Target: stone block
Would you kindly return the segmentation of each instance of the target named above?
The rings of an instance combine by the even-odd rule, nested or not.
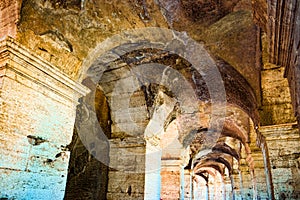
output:
[[[132,136],[137,136],[142,137],[144,133],[144,131],[147,125],[147,123],[120,123],[116,124],[112,124],[111,129],[112,133],[112,137],[114,138],[118,138],[118,136],[120,136],[119,138],[123,138],[125,135],[125,137]]]
[[[292,172],[290,168],[278,168],[274,169],[271,169],[271,171],[274,185],[275,184],[282,183],[286,183],[292,176]]]
[[[133,122],[138,123],[148,123],[149,117],[149,115],[146,107],[144,106],[142,107],[128,108],[125,108],[114,111],[111,112],[111,119],[115,124],[122,123],[129,123]]]
[[[0,197],[6,197],[14,199],[49,199],[49,196],[54,199],[63,199],[65,189],[69,159],[69,152],[66,151],[66,146],[71,142],[75,119],[75,108],[79,97],[87,92],[87,89],[81,85],[71,80],[49,63],[32,54],[9,38],[9,39],[0,42],[0,56],[4,61],[4,65],[0,67],[6,68],[0,93],[0,113],[7,113],[7,115],[1,115],[0,124],[1,129],[0,138],[0,155],[1,159],[0,164],[0,179],[6,181],[1,181],[0,186],[1,190]]]

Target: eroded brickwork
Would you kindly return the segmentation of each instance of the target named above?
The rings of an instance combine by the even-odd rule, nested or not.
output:
[[[67,148],[72,136],[72,129],[75,118],[75,107],[77,103],[73,100],[84,94],[85,89],[78,84],[68,79],[64,75],[52,68],[52,66],[40,59],[30,54],[24,49],[10,39],[2,42],[0,46],[2,61],[1,65],[2,77],[2,85],[0,93],[1,100],[0,113],[2,114],[0,119],[1,153],[0,172],[1,170],[1,188],[0,197],[12,199],[42,199],[46,196],[51,196],[56,199],[62,199],[64,195],[67,173],[68,162],[70,153]],[[38,108],[39,112],[35,112]]]
[[[22,0],[4,0],[0,2],[0,40],[8,36],[13,37],[15,37],[17,33],[17,24],[19,20],[20,16],[20,12],[21,4]]]
[[[0,41],[10,36],[31,50],[24,49],[20,44],[10,39],[0,45],[0,199],[64,199],[133,199],[264,199],[299,199],[300,184],[299,175],[299,132],[294,114],[299,117],[299,28],[300,4],[292,0],[260,0],[196,1],[184,0],[148,1],[66,0],[2,0],[0,4]],[[104,130],[106,139],[102,146],[91,141],[87,143],[74,125],[77,99],[90,91],[70,79],[82,81],[90,89],[98,88],[96,92],[85,96],[96,109],[96,113],[85,110],[76,114],[96,115],[97,120],[89,121],[93,139],[100,138],[96,129],[99,124]],[[168,66],[169,70],[178,71],[198,95],[195,102],[177,78],[164,76],[160,81],[168,81],[172,87],[168,88],[160,82],[142,85],[145,78],[132,69],[140,65],[155,63]],[[196,73],[194,67],[200,63],[206,69],[216,64],[223,80],[225,92],[215,91],[217,84],[212,80],[216,75],[208,72]],[[202,53],[188,57],[200,62],[191,62],[181,56],[195,51],[186,47],[193,39],[200,44]],[[215,96],[226,96],[226,113],[221,114],[221,105],[214,107],[210,97]],[[149,176],[148,171],[151,158],[146,154],[155,150],[159,152],[154,160],[156,171]],[[145,27],[163,27],[173,29],[163,35],[161,29],[144,29],[136,34],[123,31]],[[221,130],[209,129],[209,119],[223,125]],[[96,155],[102,151],[89,151],[89,149],[102,150],[105,163],[101,163]],[[156,76],[161,73],[152,65],[147,73]],[[218,113],[213,119],[207,113],[214,109]],[[177,98],[175,90],[183,93],[184,99]],[[194,105],[193,109],[187,109],[186,103]],[[91,59],[88,53],[92,51],[95,58]],[[214,82],[210,88],[207,80]],[[170,54],[169,49],[177,49]],[[150,186],[152,177],[154,186]]]
[[[266,142],[268,146],[271,165],[271,171],[273,180],[275,199],[299,199],[300,195],[299,185],[300,181],[299,162],[299,157],[300,149],[299,145],[300,139],[299,134],[299,130],[296,124],[283,124],[281,125],[265,126],[260,129],[261,133],[266,137]]]

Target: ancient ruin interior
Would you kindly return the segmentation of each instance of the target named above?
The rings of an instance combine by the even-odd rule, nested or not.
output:
[[[298,0],[0,0],[0,200],[86,200],[135,200],[140,199],[151,200],[270,199],[291,200],[300,199],[300,147],[299,143],[300,103],[300,4]]]

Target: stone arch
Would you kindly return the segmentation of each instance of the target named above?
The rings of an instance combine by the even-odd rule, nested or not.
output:
[[[208,90],[211,90],[210,98],[221,104],[225,102],[224,96],[215,94],[216,89],[222,95],[222,84],[218,84],[222,80],[216,80],[221,77],[218,74],[218,70],[213,60],[204,48],[204,47],[196,43],[184,34],[169,30],[154,28],[147,28],[145,29],[140,29],[128,31],[122,33],[114,36],[106,40],[92,52],[89,55],[83,64],[83,72],[81,78],[81,80],[89,79],[96,84],[101,80],[103,74],[109,66],[110,64],[119,59],[124,55],[139,49],[152,48],[162,49],[179,55],[185,58],[202,74],[208,88]],[[193,55],[196,52],[201,53],[201,57]],[[186,112],[195,112],[195,109],[189,110],[187,108]],[[93,116],[93,108],[88,116]],[[212,119],[210,123],[215,123]],[[110,109],[114,109],[112,105]],[[212,124],[220,127],[219,123],[218,125]],[[214,107],[213,103],[211,107]]]
[[[235,195],[235,188],[239,188],[240,182],[249,185],[245,188],[252,188],[247,190],[243,189],[245,193],[253,193],[254,197],[257,192],[257,181],[255,173],[254,158],[251,154],[254,145],[255,147],[255,142],[253,137],[257,137],[252,133],[256,131],[253,118],[238,105],[230,104],[227,110],[227,113],[222,132],[216,144],[211,150],[205,149],[201,149],[198,154],[197,154],[192,157],[194,165],[191,169],[195,172],[204,166],[206,167],[215,169],[220,171],[220,166],[227,168],[229,172],[228,176],[223,175],[224,182],[226,190],[226,195]],[[226,155],[229,157],[229,160],[233,160],[233,162],[225,162],[219,159]],[[244,178],[239,182],[236,177],[238,176]],[[205,135],[205,131],[203,131],[203,135]],[[246,166],[242,164],[246,162]],[[237,146],[233,144],[240,144]],[[246,172],[244,168],[247,168]]]
[[[249,140],[249,120],[251,120],[250,116],[237,106],[230,105],[228,106],[227,107],[227,114],[224,121],[223,129],[219,137],[219,141],[222,137],[226,138],[227,137],[234,138],[241,142],[245,146]],[[223,143],[219,143],[217,148],[220,148],[220,144],[224,144],[224,149],[226,149],[237,158],[240,156],[236,153],[238,152],[233,152],[232,149],[228,149],[228,145],[224,142]],[[208,150],[204,151],[206,149],[204,145],[197,147],[199,148],[193,151],[198,152],[202,150],[205,154],[211,152],[211,149],[209,152]],[[210,138],[209,137],[210,132],[206,130],[202,131],[202,136],[203,140],[206,140],[206,137]],[[199,155],[203,155],[203,153],[198,154],[196,153],[193,158],[197,158],[202,157]],[[200,142],[196,140],[192,142],[190,143],[198,143]],[[217,144],[218,140],[214,145]]]
[[[123,97],[123,100],[129,101],[134,92],[145,92],[137,80],[136,88],[129,90],[130,95],[124,96],[126,90],[122,90],[122,82],[114,87],[122,91],[114,95],[109,95],[109,88],[104,85],[109,84],[116,77],[112,72],[113,69],[129,68],[128,73],[132,72],[135,66],[130,64],[134,64],[139,67],[143,67],[143,63],[139,63],[139,59],[144,55],[137,55],[144,49],[156,49],[171,53],[187,60],[204,79],[204,82],[208,80],[207,87],[211,92],[210,97],[212,100],[211,108],[216,107],[215,103],[218,103],[218,115],[220,112],[220,107],[226,100],[225,95],[219,95],[225,92],[222,84],[221,77],[216,66],[215,62],[206,51],[203,45],[197,44],[183,33],[162,29],[152,28],[127,31],[106,40],[99,45],[87,58],[83,64],[83,70],[79,80],[83,81],[88,80],[94,84],[88,87],[92,90],[97,87],[98,83],[102,81],[101,88],[108,100],[112,116],[112,134],[113,140],[109,142],[112,156],[108,165],[111,165],[112,161],[121,159],[118,156],[129,158],[134,158],[141,160],[147,159],[150,156],[145,156],[143,152],[136,154],[137,151],[126,148],[119,147],[118,143],[127,145],[128,142],[138,144],[140,149],[144,149],[144,139],[141,134],[151,126],[151,122],[155,122],[146,114],[141,114],[144,112],[139,112],[139,117],[144,116],[145,124],[139,129],[137,129],[136,134],[114,134],[118,128],[113,126],[115,122],[120,123],[127,118],[116,118],[114,111],[118,110],[122,111],[126,110],[127,103],[123,105],[118,101],[119,104],[113,104],[112,98],[119,96]],[[83,117],[87,116],[89,120],[81,120],[82,123],[76,126],[82,134],[83,131],[86,138],[93,138],[97,133],[101,132],[101,127],[92,128],[92,134],[83,129],[89,130],[92,124],[96,124],[96,120],[92,119],[95,115],[95,111],[87,100],[93,98],[93,92],[82,99],[82,106],[87,113]],[[198,104],[187,100],[193,95],[195,86],[192,86],[190,90],[192,91],[190,95],[182,95],[182,99],[181,112],[191,114],[198,111]],[[139,102],[143,104],[140,108],[147,112],[148,107],[146,98],[142,100],[142,95]],[[101,153],[95,147],[87,146],[90,152],[97,152],[93,155],[101,158]],[[123,165],[117,169],[128,171],[134,171],[138,168],[130,169]],[[143,161],[138,164],[139,172],[143,173]],[[182,76],[190,81],[188,83],[193,85],[193,77]],[[216,124],[211,120],[211,126],[216,129],[221,124]],[[126,59],[126,55],[132,56],[136,63]],[[144,63],[152,66],[153,69],[158,64],[148,63]],[[127,75],[123,70],[119,76]],[[170,68],[167,72],[179,70]],[[139,71],[134,71],[133,76],[140,73]],[[147,193],[147,179],[146,181],[145,193]],[[123,153],[116,153],[119,149]],[[183,86],[179,82],[177,86]],[[213,109],[212,115],[216,114]],[[112,73],[107,76],[105,73]],[[121,116],[121,111],[117,115]],[[109,172],[112,174],[119,172]],[[143,68],[147,71],[149,68]],[[175,84],[169,83],[169,86]],[[117,138],[121,138],[120,142]],[[79,111],[80,115],[83,112]],[[104,142],[97,140],[101,143]],[[173,94],[166,91],[169,94]]]
[[[212,150],[216,152],[219,152],[224,153],[230,155],[237,160],[241,159],[240,158],[240,154],[233,148],[225,143],[217,143],[213,148]]]
[[[243,75],[239,73],[236,69],[224,61],[220,59],[218,61],[218,68],[221,74],[223,79],[226,92],[227,103],[242,110],[243,111],[252,119],[255,125],[258,125],[259,122],[258,103],[259,105],[258,98],[255,94],[254,90],[247,80],[245,79]]]
[[[207,163],[212,162],[219,163],[223,164],[228,170],[230,174],[232,171],[232,164],[229,159],[232,157],[230,156],[226,156],[226,154],[216,153],[213,152],[205,156],[205,158],[199,158],[195,163],[194,161],[194,166],[196,166],[201,162]],[[200,166],[201,168],[201,163]]]
[[[205,195],[201,194],[202,198],[205,196],[209,199],[222,199],[224,196],[225,195],[224,184],[223,176],[220,171],[218,166],[213,164],[209,166],[207,166],[203,165],[195,175],[196,177],[200,177],[206,181],[206,185],[203,185],[198,188],[195,188],[195,194],[193,195],[197,195],[197,193],[202,193],[201,191],[206,190],[206,194]],[[202,175],[203,175],[206,177],[208,177],[206,179],[201,176]],[[205,173],[207,174],[206,176],[203,174]],[[203,188],[204,186],[205,188],[205,189]]]
[[[111,102],[114,97],[120,96],[129,102],[132,95],[136,92],[145,93],[139,96],[140,108],[144,109],[139,111],[138,118],[143,118],[145,123],[136,133],[143,134],[152,118],[149,114],[149,106],[153,106],[153,102],[151,103],[147,102],[146,93],[142,86],[144,80],[150,77],[142,78],[132,85],[139,85],[132,90],[126,91],[122,87],[126,82],[121,82],[113,86],[113,91],[115,87],[130,95],[122,96],[120,92],[113,96],[110,86],[106,87],[105,84],[109,85],[112,82],[124,76],[125,78],[139,76],[139,73],[152,72],[148,69],[153,69],[160,64],[160,55],[173,57],[174,61],[186,62],[185,66],[193,66],[197,70],[187,72],[184,77],[191,86],[191,90],[196,92],[195,101],[198,104],[187,104],[192,106],[179,105],[179,109],[184,113],[175,114],[175,121],[184,122],[181,128],[183,132],[179,134],[179,140],[186,148],[190,143],[192,138],[200,132],[212,133],[212,138],[218,138],[220,133],[224,136],[230,136],[239,140],[244,144],[249,140],[244,130],[241,130],[238,120],[226,115],[222,109],[222,104],[228,100],[229,111],[233,112],[238,109],[241,114],[243,112],[257,124],[258,122],[256,98],[251,87],[243,77],[227,63],[219,60],[217,62],[206,52],[205,48],[197,45],[196,50],[200,50],[203,55],[199,57],[187,54],[192,52],[187,44],[194,42],[185,35],[172,31],[164,31],[156,29],[147,28],[148,34],[139,30],[128,31],[112,37],[106,40],[91,53],[84,62],[81,80],[85,80],[89,79],[95,85],[101,84],[101,88],[108,99],[113,114],[115,107]],[[224,78],[220,83],[226,87],[226,97],[221,95],[224,93],[217,93],[218,89],[218,83],[208,79],[215,76]],[[142,135],[130,134],[115,134],[114,137],[123,139],[129,137],[140,137],[141,141],[143,140]],[[165,128],[173,123],[165,116],[163,119]],[[214,163],[224,164],[231,172],[233,167],[226,162],[217,162]],[[172,91],[165,90],[164,93],[172,99],[173,97]],[[112,119],[112,123],[124,120],[129,116],[122,118],[116,118]],[[127,103],[120,107],[120,114],[127,109]],[[141,72],[132,70],[137,66],[145,67]],[[237,158],[237,153],[230,149],[230,156]],[[119,69],[119,78],[112,72]],[[182,72],[176,67],[170,69]],[[93,116],[93,108],[88,115]],[[212,117],[209,115],[209,111],[214,112]],[[223,130],[215,131],[222,126]],[[185,123],[185,119],[189,119],[189,123]],[[190,127],[186,128],[188,124],[194,124]],[[233,89],[239,88],[238,93]],[[158,75],[165,70],[158,71]],[[206,120],[201,122],[200,117]],[[127,75],[131,73],[132,71],[134,75]],[[216,75],[214,70],[218,70]],[[156,87],[161,87],[158,83]],[[210,69],[212,65],[214,69]],[[209,147],[213,148],[213,144]]]

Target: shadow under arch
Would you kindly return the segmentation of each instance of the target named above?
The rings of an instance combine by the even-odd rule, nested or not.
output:
[[[172,30],[159,28],[143,28],[126,31],[120,34],[111,37],[101,43],[88,55],[86,60],[83,63],[83,69],[80,78],[81,81],[89,79],[94,85],[89,87],[92,91],[97,83],[100,81],[109,64],[118,59],[125,54],[139,49],[152,48],[162,49],[168,52],[181,56],[189,62],[203,78],[208,88],[212,104],[210,126],[216,129],[222,129],[222,123],[215,123],[214,116],[222,116],[222,113],[225,113],[225,107],[226,99],[225,90],[223,86],[223,82],[215,62],[206,50],[203,45],[199,44],[190,38],[184,33],[177,32]],[[95,136],[103,133],[101,127],[97,125],[97,120],[95,120],[95,110],[91,102],[88,101],[94,93],[92,92],[85,97],[81,98],[81,103],[78,108],[77,112],[78,116],[75,124],[79,134],[85,138],[84,142],[86,147],[90,152],[94,152],[94,156],[101,161],[101,152],[95,147],[100,145],[107,144],[108,141],[102,141],[99,136],[95,142]],[[213,108],[218,104],[218,112],[216,113]],[[91,148],[90,142],[96,143]],[[224,109],[220,110],[221,106]],[[109,167],[109,163],[106,163]]]

